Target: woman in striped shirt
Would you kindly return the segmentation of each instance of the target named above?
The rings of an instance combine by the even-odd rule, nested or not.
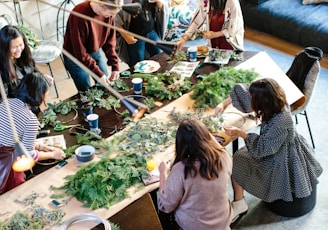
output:
[[[17,90],[14,98],[8,98],[8,102],[19,139],[35,161],[49,159],[56,159],[61,160],[65,158],[65,153],[60,149],[42,145],[35,145],[35,142],[39,127],[38,117],[31,111],[32,107],[40,106],[44,101],[49,88],[49,83],[40,72],[35,72],[25,76],[22,81]],[[26,181],[24,172],[14,172],[11,166],[14,160],[15,150],[15,142],[13,131],[10,122],[8,122],[8,111],[3,101],[0,105],[0,113],[2,117],[0,121],[0,194],[9,190]]]

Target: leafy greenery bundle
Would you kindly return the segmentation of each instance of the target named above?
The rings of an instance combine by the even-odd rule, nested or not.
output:
[[[169,114],[169,118],[173,121],[178,125],[182,120],[187,119],[196,119],[202,121],[207,128],[211,133],[217,133],[218,131],[222,129],[222,124],[224,121],[222,114],[219,114],[219,115],[218,119],[213,117],[212,115],[206,115],[204,109],[198,109],[197,108],[195,112],[188,111],[183,113],[181,112],[175,111],[175,107]]]
[[[154,97],[159,100],[163,100],[167,99],[170,100],[178,98],[182,96],[182,94],[190,90],[191,86],[191,82],[188,78],[182,79],[180,74],[175,73],[166,71],[168,72],[163,73],[159,73],[155,75],[151,74],[145,74],[139,73],[131,75],[133,78],[138,77],[143,78],[145,85],[145,93],[149,96]]]
[[[110,110],[115,107],[116,108],[120,108],[120,102],[114,96],[110,95],[109,94],[108,92],[96,87],[97,88],[89,88],[87,91],[83,92],[80,93],[81,97],[81,101],[88,102],[88,104],[93,106],[96,107],[103,108],[107,110]]]
[[[192,89],[191,98],[196,100],[194,104],[194,108],[207,108],[205,107],[215,108],[218,104],[224,100],[229,97],[231,90],[235,84],[240,83],[249,83],[259,76],[259,74],[253,70],[236,69],[232,67],[224,67],[204,77],[202,81],[200,81],[195,85],[193,85]]]
[[[0,221],[0,229],[3,230],[37,230],[50,229],[50,226],[60,225],[65,214],[61,208],[54,210],[50,210],[42,207],[38,204],[36,204],[35,200],[39,197],[39,193],[33,192],[28,195],[21,201],[17,199],[15,201],[22,203],[28,209],[16,211],[11,217],[3,221]]]
[[[41,117],[39,119],[41,129],[42,128],[43,128],[47,125],[53,126],[53,127],[57,124],[61,122],[57,120],[57,114],[67,115],[69,113],[73,110],[76,110],[78,107],[75,101],[61,101],[53,103],[47,103],[48,109],[44,111]]]
[[[90,144],[96,148],[104,150],[107,157],[111,156],[112,153],[117,153],[121,155],[129,155],[133,154],[144,157],[150,157],[154,154],[159,151],[165,150],[167,146],[171,145],[174,140],[177,127],[176,123],[168,122],[160,122],[155,118],[145,114],[145,119],[141,119],[136,122],[131,122],[127,124],[127,128],[120,133],[116,135],[109,139],[101,138],[103,139],[96,138],[90,135],[88,136],[80,134],[76,136],[80,144]]]
[[[104,208],[108,208],[113,204],[118,202],[126,198],[128,194],[127,191],[131,186],[141,181],[141,174],[146,168],[146,160],[142,157],[134,155],[128,155],[126,156],[120,156],[113,158],[103,158],[98,162],[92,162],[83,167],[73,175],[70,175],[65,178],[67,181],[63,186],[56,189],[64,189],[70,195],[76,197],[79,201],[83,202],[85,207],[90,207],[91,209]]]
[[[159,122],[155,117],[147,116],[136,123],[130,123],[128,128],[121,133],[109,139],[103,139],[91,142],[90,144],[97,148],[105,150],[104,156],[99,162],[92,162],[82,168],[74,175],[66,177],[67,182],[61,187],[52,189],[65,189],[65,195],[72,195],[82,202],[87,207],[94,209],[103,207],[107,207],[126,198],[128,188],[137,183],[142,182],[141,178],[146,172],[146,159],[159,151],[163,151],[174,141],[177,125],[170,122]],[[61,197],[64,194],[55,194],[53,198]],[[113,152],[120,156],[112,157]]]

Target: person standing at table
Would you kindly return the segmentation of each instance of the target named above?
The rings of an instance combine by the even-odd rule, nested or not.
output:
[[[118,27],[157,42],[162,40],[164,37],[168,21],[169,2],[164,0],[124,0],[124,4],[127,4],[139,2],[141,5],[141,9],[137,12],[130,13],[125,10],[121,10],[116,16],[116,24]],[[145,54],[147,51],[149,56],[153,56],[162,52],[161,49],[155,46],[124,32],[120,32],[120,36],[118,36],[117,44],[117,48],[120,59],[128,64],[131,69],[136,63],[145,59]]]
[[[115,51],[116,41],[116,30],[77,16],[71,13],[68,19],[64,40],[63,48],[73,56],[87,68],[98,76],[104,85],[108,84],[110,80],[115,80],[119,78],[119,60]],[[120,9],[121,4],[120,0],[100,0],[101,2],[115,4],[115,6],[111,6],[103,4],[97,2],[87,1],[82,2],[74,7],[73,12],[79,13],[110,25],[114,26],[115,17]],[[64,63],[66,68],[70,74],[78,91],[85,91],[91,87],[91,83],[89,74],[72,60],[66,56],[64,56]],[[111,66],[111,74],[109,77],[107,66]],[[103,51],[107,59],[107,65],[101,52]]]
[[[228,229],[231,222],[232,214],[231,206],[228,194],[227,181],[230,179],[232,167],[232,160],[230,155],[215,139],[200,120],[186,119],[181,122],[176,133],[176,156],[169,174],[168,173],[168,164],[162,161],[159,166],[160,178],[160,183],[158,199],[158,206],[160,213],[160,217],[164,216],[161,213],[174,213],[173,222],[166,222],[162,219],[163,229],[183,229],[194,230],[205,229],[209,230]]]
[[[37,116],[31,111],[31,107],[40,106],[44,101],[49,89],[49,83],[40,72],[35,72],[25,76],[15,93],[14,98],[8,98],[8,102],[16,130],[18,138],[35,161],[49,159],[61,160],[65,158],[65,154],[61,149],[39,144],[35,144],[36,137],[39,129],[39,122]],[[17,172],[13,171],[12,166],[15,154],[15,140],[11,124],[8,121],[8,112],[4,102],[0,102],[0,113],[2,117],[0,121],[0,194],[1,194],[17,186],[25,181],[25,176],[24,172]]]
[[[34,59],[32,58],[32,54],[26,38],[24,34],[19,30],[19,28],[13,25],[7,25],[0,29],[0,74],[3,82],[7,97],[12,97],[14,96],[19,85],[24,76],[30,74],[34,72],[38,72]],[[51,85],[53,83],[53,79],[50,75],[44,74],[43,75],[48,81]]]
[[[285,92],[274,79],[264,78],[253,82],[250,84],[236,84],[231,92],[230,97],[218,105],[215,111],[215,115],[224,110],[228,104],[232,102],[233,106],[243,112],[255,112],[255,116],[261,123],[261,128],[259,134],[255,133],[246,133],[236,127],[224,127],[226,134],[235,138],[239,137],[243,138],[245,142],[245,146],[233,154],[232,184],[234,191],[234,200],[232,204],[234,215],[233,222],[248,210],[247,204],[244,198],[244,190],[266,202],[272,202],[276,200],[283,200],[287,202],[293,201],[293,196],[300,198],[306,197],[310,195],[314,187],[318,182],[318,178],[321,174],[323,170],[321,166],[314,156],[314,150],[308,143],[303,136],[297,133],[286,99]]]
[[[192,39],[200,33],[203,38],[207,39],[208,46],[219,49],[223,49],[240,51],[244,51],[243,43],[244,45],[244,24],[243,17],[239,1],[237,0],[200,0],[194,14],[189,27],[177,45],[179,50],[181,50],[187,41]]]

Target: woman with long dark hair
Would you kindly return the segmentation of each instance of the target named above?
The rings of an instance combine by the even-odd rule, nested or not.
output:
[[[211,229],[215,230],[222,229],[229,229],[232,216],[232,211],[228,195],[227,182],[230,178],[232,165],[231,158],[229,154],[214,138],[203,123],[198,120],[188,119],[181,122],[176,134],[176,156],[169,175],[168,174],[168,164],[163,162],[159,165],[160,177],[160,185],[158,201],[158,207],[161,212],[174,214],[172,224],[177,228],[192,230],[193,229]],[[169,223],[162,222],[164,229],[170,229],[175,228]]]
[[[219,49],[224,49],[242,51],[244,50],[243,43],[244,45],[244,26],[243,17],[239,1],[237,0],[199,0],[199,2],[189,26],[189,27],[178,43],[178,49],[181,50],[187,41],[193,39],[198,36],[201,36],[207,40],[208,46]]]
[[[34,72],[39,72],[32,57],[32,53],[25,36],[19,29],[19,28],[13,25],[7,25],[0,29],[0,74],[2,78],[7,96],[9,97],[13,97],[21,81],[25,76]],[[52,85],[53,81],[52,77],[46,74],[42,74]]]

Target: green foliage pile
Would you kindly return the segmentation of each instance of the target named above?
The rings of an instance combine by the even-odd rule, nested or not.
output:
[[[142,181],[141,178],[142,173],[146,168],[146,162],[145,158],[134,155],[130,155],[126,156],[120,156],[113,158],[103,158],[98,162],[92,162],[83,167],[73,175],[70,175],[65,178],[68,181],[59,189],[65,189],[69,195],[76,197],[79,201],[83,202],[84,206],[92,209],[103,208],[108,208],[112,205],[126,198],[128,189],[135,184]]]
[[[50,229],[50,226],[54,226],[60,224],[65,214],[62,209],[52,210],[45,209],[38,205],[33,205],[35,206],[29,207],[28,211],[16,211],[10,219],[0,222],[0,230],[37,230]]]
[[[126,198],[128,188],[137,183],[142,183],[142,177],[146,172],[146,159],[159,151],[164,151],[167,147],[173,143],[177,127],[177,125],[170,122],[159,122],[155,117],[147,116],[143,119],[139,120],[135,123],[131,122],[125,130],[109,139],[103,139],[95,141],[89,143],[96,148],[105,150],[104,156],[100,161],[88,163],[85,167],[80,168],[75,175],[68,176],[63,187],[52,189],[63,189],[66,195],[72,195],[82,202],[87,207],[94,209],[110,206]],[[54,194],[52,198],[56,198],[64,194]],[[113,152],[120,156],[112,157]]]
[[[139,73],[131,75],[134,78],[139,77],[143,79],[145,87],[145,92],[147,96],[153,97],[159,100],[163,100],[167,99],[170,100],[175,99],[181,97],[185,93],[189,91],[191,87],[191,83],[189,78],[182,79],[180,74],[175,73],[166,71],[168,72],[163,73],[159,73],[155,75],[153,74],[147,74]]]
[[[76,110],[78,107],[75,101],[61,101],[53,103],[49,103],[47,104],[48,108],[47,110],[43,111],[42,115],[39,119],[41,129],[45,127],[47,125],[53,126],[53,127],[57,125],[55,124],[61,123],[58,119],[57,114],[67,115],[69,113],[73,110]]]
[[[197,108],[208,108],[206,107],[214,108],[221,102],[230,96],[230,92],[234,85],[238,83],[249,83],[259,76],[259,74],[253,70],[236,69],[232,67],[224,67],[204,77],[202,81],[200,81],[195,85],[193,85],[192,89],[191,98],[195,100],[194,107]]]
[[[82,102],[83,101],[89,102],[87,103],[95,107],[103,108],[107,110],[110,110],[115,107],[118,108],[120,108],[120,101],[113,96],[111,94],[110,96],[108,91],[105,91],[100,88],[89,88],[88,90],[84,92],[80,92]]]

